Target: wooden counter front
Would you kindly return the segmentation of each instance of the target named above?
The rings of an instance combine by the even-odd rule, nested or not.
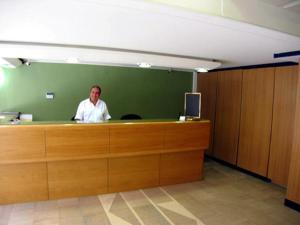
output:
[[[70,126],[60,126],[56,125],[54,126],[50,126],[45,129],[47,156],[49,158],[53,157],[76,156],[100,155],[104,153],[108,153],[109,149],[109,126],[78,126],[74,125]]]
[[[19,127],[15,126],[11,126],[1,127],[0,125],[0,162],[4,160],[26,160],[24,159],[32,160],[36,160],[45,157],[45,132],[43,127],[29,127],[23,126]]]
[[[165,126],[163,126],[159,123],[145,123],[139,124],[141,123],[135,124],[118,124],[110,126],[110,153],[119,153],[138,152],[161,151],[164,147],[164,132]]]
[[[140,188],[150,187],[198,180],[202,179],[203,161],[204,150],[208,148],[210,127],[210,121],[180,122],[175,121],[167,122],[152,122],[136,121],[134,122],[113,122],[93,124],[78,124],[0,125],[0,204],[4,204],[18,202],[31,201],[100,194],[111,192],[124,191]]]

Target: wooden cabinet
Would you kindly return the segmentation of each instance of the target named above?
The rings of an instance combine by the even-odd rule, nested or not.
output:
[[[218,159],[222,160],[252,172],[271,179],[273,183],[283,186],[287,185],[291,156],[293,123],[294,123],[298,73],[299,66],[290,66],[242,70],[230,70],[214,72],[202,75],[198,75],[198,91],[202,93],[202,117],[211,120],[211,132],[214,136],[210,140],[210,148],[207,153]],[[294,171],[289,173],[295,177]],[[294,186],[290,184],[292,191]],[[296,164],[291,167],[296,168]]]
[[[286,67],[279,67],[275,69],[275,77],[274,96],[273,113],[272,132],[270,150],[269,166],[268,171],[268,176],[272,181],[272,182],[282,186],[286,186],[287,184],[290,161],[291,156],[292,142],[292,132],[293,130],[296,98],[297,80],[298,66],[290,66]]]
[[[298,78],[297,85],[296,106],[295,115],[294,130],[292,144],[291,160],[290,164],[288,181],[287,192],[287,199],[299,205],[300,205],[300,151],[300,99],[300,81]],[[300,66],[298,66],[298,76],[300,76]]]
[[[237,152],[239,132],[240,115],[241,105],[242,79],[242,70],[233,70],[231,71],[223,71],[218,73],[217,94],[216,111],[214,139],[214,144],[213,153],[215,157],[222,160],[232,164],[236,165],[237,157]]]
[[[238,160],[237,165],[242,168],[266,177],[267,173],[269,156],[270,142],[272,119],[273,102],[274,82],[274,68],[265,68],[261,69],[243,70],[243,77],[242,100],[241,111],[240,132],[239,139]]]
[[[216,92],[217,78],[218,72],[210,72],[212,73],[208,73],[202,74],[204,73],[199,73],[197,79],[197,91],[202,93],[201,94],[201,118],[203,119],[207,119],[211,121],[210,141],[208,150],[204,153],[211,156],[213,155],[213,140],[214,136],[213,134],[214,128],[215,114],[216,96]]]

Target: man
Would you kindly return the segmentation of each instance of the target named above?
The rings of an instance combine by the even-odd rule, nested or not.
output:
[[[105,102],[99,99],[101,94],[101,88],[97,85],[91,86],[89,98],[80,102],[77,111],[75,118],[75,120],[78,120],[86,122],[96,122],[109,120],[111,117],[108,112],[107,106],[106,106]]]

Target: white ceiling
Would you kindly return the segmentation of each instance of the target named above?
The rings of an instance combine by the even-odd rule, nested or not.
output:
[[[171,57],[186,56],[196,59],[212,59],[223,62],[221,68],[280,62],[289,60],[298,61],[298,57],[290,58],[274,59],[272,54],[283,52],[300,50],[300,37],[295,36],[244,23],[210,15],[206,15],[181,9],[139,0],[45,0],[41,1],[31,0],[24,1],[20,0],[0,0],[0,57],[30,58],[34,60],[60,62],[70,57],[77,57],[87,63],[100,64],[103,57],[102,49],[127,51],[145,53],[166,54]],[[169,67],[179,68],[178,61],[174,60],[174,64]]]

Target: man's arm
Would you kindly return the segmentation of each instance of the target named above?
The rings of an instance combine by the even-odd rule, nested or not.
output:
[[[106,104],[105,103],[105,107],[103,108],[105,108],[103,118],[104,116],[104,120],[108,120],[112,118],[111,117],[109,114]]]
[[[82,103],[83,102],[81,102],[78,107],[75,118],[75,120],[79,120],[83,121],[84,119],[84,107]]]

